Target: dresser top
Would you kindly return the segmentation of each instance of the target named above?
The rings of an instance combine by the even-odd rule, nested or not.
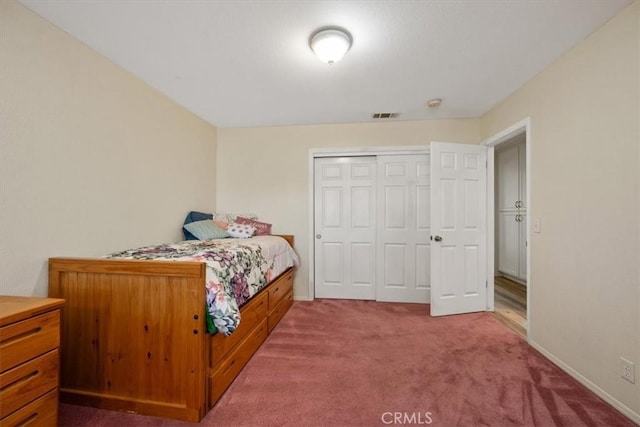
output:
[[[59,308],[64,304],[64,300],[60,299],[39,297],[2,296],[0,297],[0,326],[4,326],[12,323],[32,317],[39,314]]]

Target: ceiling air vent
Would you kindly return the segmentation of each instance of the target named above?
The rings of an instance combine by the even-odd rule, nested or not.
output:
[[[399,113],[373,113],[372,116],[373,119],[386,119],[397,118],[399,115]]]

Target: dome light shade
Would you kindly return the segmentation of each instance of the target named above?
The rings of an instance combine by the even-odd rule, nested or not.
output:
[[[344,56],[351,46],[352,41],[350,36],[345,30],[334,28],[317,31],[311,36],[310,43],[310,47],[319,59],[331,65],[339,60]]]

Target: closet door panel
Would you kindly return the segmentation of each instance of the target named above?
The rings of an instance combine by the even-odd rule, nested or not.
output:
[[[377,157],[378,185],[377,272],[376,300],[381,301],[428,303],[430,286],[429,268],[430,228],[429,222],[430,196],[429,156],[425,155],[386,155]]]
[[[496,152],[497,175],[496,173],[498,201],[497,211],[513,211],[517,209],[516,204],[520,196],[519,169],[519,153],[518,146],[512,146]]]
[[[517,146],[518,148],[518,161],[519,183],[519,197],[521,210],[526,210],[527,207],[526,202],[527,198],[526,185],[526,144],[521,144]],[[526,213],[525,211],[520,213]]]
[[[521,280],[526,284],[527,278],[527,216],[520,213],[521,217],[521,222],[519,222],[519,249],[518,253],[519,259],[519,268],[517,277]]]
[[[314,276],[315,296],[319,298],[334,298],[375,300],[376,224],[376,157],[315,158],[314,165],[314,213],[315,261]]]
[[[520,224],[516,220],[517,213],[513,212],[499,212],[498,217],[497,249],[498,251],[498,270],[503,273],[515,277],[519,277],[519,242]]]

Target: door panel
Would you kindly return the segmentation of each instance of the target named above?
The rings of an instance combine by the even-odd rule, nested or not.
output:
[[[527,279],[527,217],[525,214],[521,214],[521,220],[519,223],[519,240],[518,261],[519,269],[517,277],[524,282],[525,286]]]
[[[516,221],[517,215],[517,212],[498,212],[497,231],[498,267],[498,271],[517,278],[519,274],[519,243],[520,223]]]
[[[375,247],[373,243],[352,243],[351,248],[352,286],[363,286],[374,287],[374,266],[372,262],[375,258]]]
[[[516,202],[520,196],[519,157],[519,150],[517,144],[503,149],[497,150],[495,155],[496,159],[497,169],[496,179],[497,185],[497,210],[502,211],[517,210]]]
[[[327,242],[322,244],[323,264],[319,267],[324,267],[323,271],[324,283],[332,285],[342,285],[343,281],[343,273],[344,269],[342,265],[343,259],[343,244],[339,242]]]
[[[323,158],[314,160],[314,195],[315,275],[315,295],[319,298],[375,299],[375,274],[376,192],[376,157],[355,157],[353,158]]]
[[[430,277],[430,246],[427,244],[417,244],[415,248],[415,260],[424,260],[424,262],[416,262],[416,270],[415,274],[416,278],[416,288],[425,290],[428,294],[429,289]]]
[[[377,295],[377,301],[413,302],[424,303],[429,301],[430,281],[429,255],[430,244],[429,240],[430,230],[430,206],[429,155],[393,155],[377,156],[378,166],[378,214]]]
[[[405,265],[405,250],[406,248],[404,244],[386,244],[384,252],[385,258],[384,281],[386,287],[392,288],[394,287],[399,288],[403,288],[406,286],[405,273],[405,269],[400,267]]]
[[[434,316],[486,310],[486,269],[486,146],[443,143],[431,143],[431,225],[434,238],[431,249],[431,313]]]

